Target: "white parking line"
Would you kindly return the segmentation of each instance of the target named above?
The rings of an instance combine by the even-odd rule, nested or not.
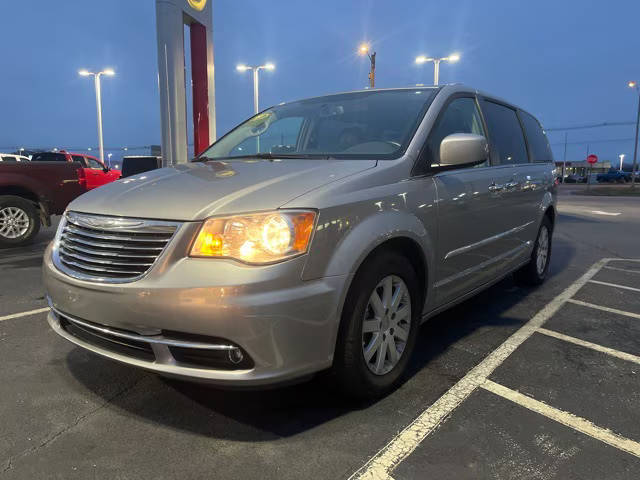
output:
[[[603,285],[616,288],[619,288],[632,291],[639,292],[640,292],[640,289],[623,285],[615,284],[601,281],[593,280],[588,281],[591,283]]]
[[[612,216],[617,216],[621,214],[621,212],[608,212],[597,210],[591,210],[590,213],[595,213],[593,214]]]
[[[44,308],[36,309],[28,311],[12,314],[0,317],[0,321],[2,321],[9,320],[26,316],[34,315],[40,313],[46,312],[50,310],[48,306]]]
[[[613,349],[606,347],[574,337],[570,336],[551,330],[539,327],[538,332],[551,337],[598,351],[620,359],[640,364],[640,357],[635,355]]]
[[[457,407],[479,386],[483,384],[496,368],[502,364],[509,356],[514,351],[553,315],[568,300],[594,276],[609,260],[605,258],[597,262],[581,277],[556,297],[523,326],[468,373],[394,438],[362,467],[351,475],[350,479],[389,479],[394,468],[414,451],[421,442]]]
[[[606,266],[603,268],[607,269],[612,270],[625,272],[632,273],[640,274],[640,270],[629,269],[614,267],[610,266]]]
[[[625,311],[613,308],[598,305],[587,302],[582,301],[573,299],[570,299],[566,302],[570,303],[583,306],[608,312],[640,319],[640,314]]]
[[[634,441],[621,436],[607,429],[600,427],[585,419],[564,411],[557,409],[539,401],[491,381],[487,380],[481,387],[499,396],[509,400],[517,404],[583,433],[589,436],[635,456],[640,458],[640,443]]]

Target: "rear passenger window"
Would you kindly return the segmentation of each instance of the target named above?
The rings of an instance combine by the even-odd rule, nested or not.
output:
[[[2,161],[7,162],[15,162],[17,161],[15,157],[11,156],[2,156]]]
[[[527,137],[531,159],[532,162],[553,162],[553,157],[548,140],[542,128],[539,123],[534,117],[527,113],[519,110],[519,114]]]
[[[49,152],[36,153],[32,158],[32,161],[61,161],[63,162],[68,160],[65,155],[61,153]]]
[[[426,145],[426,157],[427,165],[438,165],[440,162],[439,151],[442,140],[447,136],[456,133],[470,133],[485,136],[485,134],[480,115],[474,98],[457,98],[452,101],[438,119],[436,124],[430,133]]]
[[[515,111],[511,108],[488,101],[483,101],[482,107],[489,132],[489,136],[491,144],[491,165],[517,164],[528,163],[528,158],[524,136],[520,123]]]

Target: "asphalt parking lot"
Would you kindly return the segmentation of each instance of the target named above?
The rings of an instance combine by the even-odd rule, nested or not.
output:
[[[509,278],[467,302],[432,319],[422,327],[409,377],[399,390],[376,402],[352,405],[337,396],[323,377],[300,385],[259,392],[227,391],[169,380],[92,355],[59,338],[46,324],[44,292],[40,280],[41,254],[54,229],[46,229],[32,247],[0,251],[0,478],[79,478],[163,479],[178,478],[460,479],[471,478],[528,479],[637,479],[640,475],[640,260],[640,198],[610,197],[599,198],[561,195],[549,280],[537,289],[519,287]]]

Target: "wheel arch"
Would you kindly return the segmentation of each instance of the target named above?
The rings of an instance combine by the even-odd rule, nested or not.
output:
[[[9,185],[0,186],[0,196],[17,196],[28,200],[33,203],[36,208],[40,208],[39,203],[40,200],[38,195],[30,189],[21,186]]]

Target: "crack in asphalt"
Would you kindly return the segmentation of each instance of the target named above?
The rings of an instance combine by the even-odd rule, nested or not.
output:
[[[132,390],[144,380],[150,377],[147,375],[142,377],[129,386],[124,388],[116,393],[111,397],[107,399],[95,408],[82,415],[78,416],[71,424],[69,424],[36,446],[30,448],[8,458],[5,466],[0,473],[0,475],[3,475],[14,468],[13,461],[30,455],[41,449],[46,447],[57,439],[65,434],[86,419],[104,408],[118,398],[126,394]]]

